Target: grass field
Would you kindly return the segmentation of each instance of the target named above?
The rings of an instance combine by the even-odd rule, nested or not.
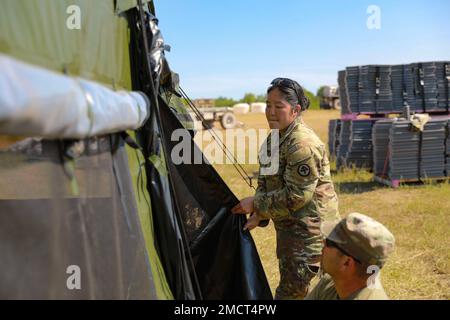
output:
[[[341,216],[356,211],[371,216],[386,225],[396,237],[396,251],[381,272],[382,283],[391,299],[450,299],[450,183],[402,186],[397,189],[392,189],[374,182],[371,173],[365,171],[351,170],[340,172],[333,171],[333,178],[339,198]],[[272,223],[266,228],[258,228],[252,231],[264,267],[271,287],[274,292],[279,280],[278,265],[275,253],[275,232]],[[338,112],[325,110],[309,110],[305,115],[305,122],[314,129],[323,141],[327,143],[328,120],[340,117]],[[254,195],[252,189],[245,184],[232,165],[214,165],[238,198]],[[268,128],[263,114],[251,115],[239,116],[246,128]],[[255,173],[258,169],[258,165],[243,165],[248,173]]]

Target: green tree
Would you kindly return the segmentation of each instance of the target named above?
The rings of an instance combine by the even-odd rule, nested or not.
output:
[[[267,95],[265,94],[259,94],[261,95],[257,95],[256,98],[255,102],[266,102],[267,100]]]
[[[305,95],[307,96],[310,101],[310,104],[309,109],[320,109],[320,101],[319,97],[315,96],[312,92],[309,91],[304,88],[303,87]]]
[[[218,107],[232,107],[235,103],[236,105],[236,101],[231,98],[223,97],[217,97],[219,98],[215,99],[215,106]]]
[[[251,93],[247,93],[245,94],[243,99],[241,99],[241,103],[242,102],[250,104],[256,101],[256,97],[255,94]]]
[[[321,86],[317,91],[317,97],[323,97],[324,92],[325,88],[325,86]]]

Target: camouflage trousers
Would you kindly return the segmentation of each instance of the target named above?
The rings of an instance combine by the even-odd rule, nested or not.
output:
[[[307,295],[312,279],[318,274],[319,266],[300,263],[294,259],[284,258],[279,259],[280,275],[280,281],[275,294],[275,300],[302,300]]]
[[[322,236],[320,232],[320,219],[313,217],[304,217],[299,219],[291,218],[275,221],[274,222],[277,233],[277,256],[279,260],[280,280],[279,285],[276,291],[275,299],[303,299],[307,294],[312,279],[318,274],[323,244]]]

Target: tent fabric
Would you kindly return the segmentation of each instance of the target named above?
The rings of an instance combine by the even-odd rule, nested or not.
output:
[[[139,128],[148,118],[150,105],[146,95],[137,92],[115,91],[94,82],[79,78],[71,78],[39,67],[24,63],[10,57],[0,54],[0,118],[0,134],[65,138],[84,138]]]
[[[154,281],[138,216],[123,142],[118,135],[81,140],[74,145],[55,141],[29,138],[0,153],[0,230],[0,251],[2,255],[0,262],[0,299],[157,299]],[[70,266],[76,265],[80,271],[80,289],[69,289]],[[66,155],[71,147],[79,150],[73,160],[74,164],[70,170],[70,161]]]
[[[161,126],[157,121],[154,108],[150,120],[137,137],[144,141],[149,141],[141,145],[148,145],[148,150],[144,150],[144,154],[147,158],[146,164],[147,184],[151,199],[154,229],[155,245],[165,271],[166,278],[175,299],[189,300],[202,299],[194,280],[190,275],[192,271],[189,256],[189,250],[186,245],[182,226],[177,215],[177,199],[174,199],[171,189],[169,174],[165,159],[167,156],[164,152],[161,137]]]
[[[130,62],[128,45],[129,39],[127,20],[121,15],[116,14],[114,0],[41,0],[37,1],[21,0],[8,0],[1,3],[0,16],[0,52],[13,56],[21,60],[59,72],[84,78],[99,82],[112,88],[131,90]],[[79,29],[76,28],[77,18],[77,11],[73,8],[79,8]],[[119,1],[118,5],[131,1]]]
[[[155,246],[155,231],[152,211],[151,210],[151,199],[146,187],[147,185],[147,180],[144,165],[145,161],[144,157],[140,151],[130,147],[126,146],[129,163],[130,172],[132,179],[132,183],[140,219],[141,227],[142,228],[150,263],[156,292],[155,292],[158,299],[173,299],[173,293],[167,281],[162,264]],[[132,132],[128,133],[134,138],[135,134]]]
[[[119,14],[124,12],[132,8],[134,8],[138,6],[138,1],[136,0],[116,0],[115,11]],[[150,2],[152,5],[152,0],[142,0],[142,4],[145,4]]]
[[[241,231],[246,217],[230,215],[230,208],[238,201],[210,165],[193,166],[175,165],[170,162],[170,151],[173,147],[170,137],[171,130],[184,128],[171,108],[159,98],[160,108],[156,105],[150,108],[150,119],[135,133],[142,150],[131,150],[123,144],[124,133],[81,139],[50,140],[39,138],[27,138],[0,152],[0,251],[2,255],[0,262],[0,298],[17,299],[147,299],[166,298],[191,299],[271,299],[271,292],[250,233]],[[88,79],[113,89],[132,89],[142,91],[155,102],[156,95],[149,90],[150,79],[146,77],[143,61],[147,58],[136,32],[136,8],[122,12],[118,2],[111,0],[50,0],[36,1],[19,0],[3,2],[0,12],[0,53],[70,76]],[[62,15],[72,5],[79,6],[82,21],[80,30],[67,28],[67,19],[72,14]],[[73,266],[80,269],[80,287],[71,287]],[[175,76],[166,89],[172,93]],[[56,134],[55,138],[65,138]]]
[[[173,189],[171,195],[176,203],[173,210],[179,210],[178,214],[170,213],[172,221],[178,221],[193,263],[193,270],[191,270],[191,278],[197,277],[203,299],[272,299],[270,288],[257,252],[256,246],[249,232],[241,231],[245,221],[245,216],[231,214],[231,208],[238,203],[237,199],[210,164],[204,163],[195,165],[193,157],[191,163],[183,163],[175,166],[172,161],[168,161],[170,176],[173,181]],[[171,134],[176,130],[185,130],[183,126],[163,100],[159,99],[161,115],[161,129],[166,140],[160,142],[166,144],[166,150],[170,155],[177,142],[171,140]],[[191,139],[191,156],[202,153]],[[168,233],[157,234],[159,243],[166,243]],[[168,211],[160,210],[155,214],[166,215]],[[154,190],[163,186],[153,185]],[[153,200],[158,201],[155,193]],[[162,252],[163,257],[168,252]]]
[[[176,130],[183,130],[190,139],[192,148],[196,148],[190,132],[184,128],[179,120],[176,108],[170,107],[163,98],[170,102],[170,98],[162,85],[158,101],[157,94],[150,84],[158,75],[147,59],[149,53],[144,50],[142,28],[137,27],[140,23],[138,10],[129,10],[128,15],[131,29],[130,53],[132,63],[133,89],[143,91],[153,99],[150,120],[137,132],[137,138],[143,150],[146,161],[147,187],[151,196],[156,245],[169,284],[176,299],[272,299],[271,292],[254,243],[249,232],[243,233],[242,227],[246,217],[231,215],[230,210],[238,201],[211,165],[197,165],[175,166],[170,156],[174,146],[170,136]],[[148,39],[148,43],[154,44],[151,25],[146,25]]]
[[[129,25],[122,12],[135,4],[137,0],[43,0],[39,1],[17,0],[9,0],[1,3],[0,18],[0,52],[15,58],[49,70],[75,77],[81,77],[100,83],[109,88],[131,90],[131,79],[129,49]],[[10,216],[3,216],[4,220],[14,214],[14,206],[5,202],[15,200],[30,201],[44,197],[51,203],[51,199],[83,187],[83,180],[69,178],[71,165],[83,162],[83,158],[63,162],[56,154],[44,161],[40,161],[34,152],[42,149],[41,139],[32,139],[15,145],[12,150],[1,154],[0,205],[2,214],[7,205]],[[141,165],[144,161],[143,156],[135,150],[127,147],[129,163],[122,168],[120,174],[131,174],[141,229],[145,238],[146,250],[151,268],[151,280],[146,293],[140,297],[163,299],[172,299],[173,296],[169,287],[158,255],[155,249],[152,217],[149,204],[149,195],[147,189],[137,187],[147,181]],[[40,248],[45,256],[39,264],[30,263],[35,270],[25,270],[19,255],[9,262],[15,261],[27,280],[34,280],[34,273],[45,272],[51,265],[46,258],[60,255],[58,246],[48,246],[44,249],[51,241],[42,237],[38,227],[31,224],[25,224],[27,215],[33,218],[35,207],[39,209],[39,203],[29,202],[30,206],[18,208],[16,214],[22,215],[22,226],[18,221],[15,228],[29,234],[28,242],[41,243]],[[13,273],[10,276],[4,273],[0,276],[1,297],[8,298],[26,297],[18,291],[28,291],[24,284],[20,290],[20,283],[15,287],[10,283],[17,280],[19,274]],[[92,173],[90,193],[107,188],[108,182],[101,173],[100,168],[96,165],[97,171]],[[48,288],[44,285],[42,291],[30,291],[26,296],[34,298],[67,298],[66,292],[58,291],[47,292]],[[81,29],[69,29],[66,24],[73,16],[74,11],[68,12],[71,5],[80,7]],[[66,228],[67,237],[76,238],[71,247],[66,244],[62,249],[75,250],[80,243],[77,237],[79,230]],[[114,297],[110,294],[108,298],[127,297],[125,286],[115,287],[116,282],[112,282],[109,288],[115,290]],[[102,245],[109,246],[110,237],[92,227],[90,230],[100,239],[105,239]],[[98,277],[92,281],[92,288],[103,287],[102,281],[109,281],[109,277],[102,277],[98,271]],[[125,263],[120,266],[119,261],[112,261],[108,258],[109,265],[100,264],[106,269],[118,267],[124,269]],[[68,203],[65,209],[75,211],[84,198],[77,198],[72,207]],[[0,136],[0,142],[4,145],[21,138]],[[120,250],[134,252],[133,243],[124,242]],[[110,249],[98,246],[95,251],[100,256],[107,255]],[[66,140],[50,142],[54,147],[71,143]],[[101,295],[89,295],[82,293],[83,298],[101,298]],[[49,179],[57,177],[59,184],[48,184]],[[16,149],[28,143],[32,144],[20,152]],[[7,244],[12,247],[24,245],[19,242]],[[51,216],[57,216],[59,211],[56,209],[51,212]],[[7,240],[14,242],[15,238],[4,235]],[[147,0],[142,0],[152,8],[152,3]],[[12,174],[8,180],[5,175],[8,171]],[[7,267],[4,259],[0,267]],[[133,270],[121,270],[129,273],[138,271]],[[125,265],[133,269],[133,263]],[[58,280],[64,277],[58,274]],[[76,297],[71,292],[70,298]],[[75,147],[82,144],[74,143]],[[2,90],[1,95],[7,92]]]

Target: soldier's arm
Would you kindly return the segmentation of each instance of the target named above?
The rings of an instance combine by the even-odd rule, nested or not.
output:
[[[287,216],[301,208],[311,201],[317,184],[319,175],[313,151],[308,145],[295,144],[289,148],[287,156],[287,162],[285,171],[283,177],[283,183],[280,189],[267,192],[260,192],[255,195],[254,205],[256,210],[260,217],[268,219]]]
[[[266,191],[265,181],[263,177],[262,177],[260,173],[258,176],[258,184],[255,195],[255,200],[256,198],[257,197],[261,197]],[[260,227],[265,227],[269,224],[270,218],[262,218],[264,219],[260,221],[259,226]]]

